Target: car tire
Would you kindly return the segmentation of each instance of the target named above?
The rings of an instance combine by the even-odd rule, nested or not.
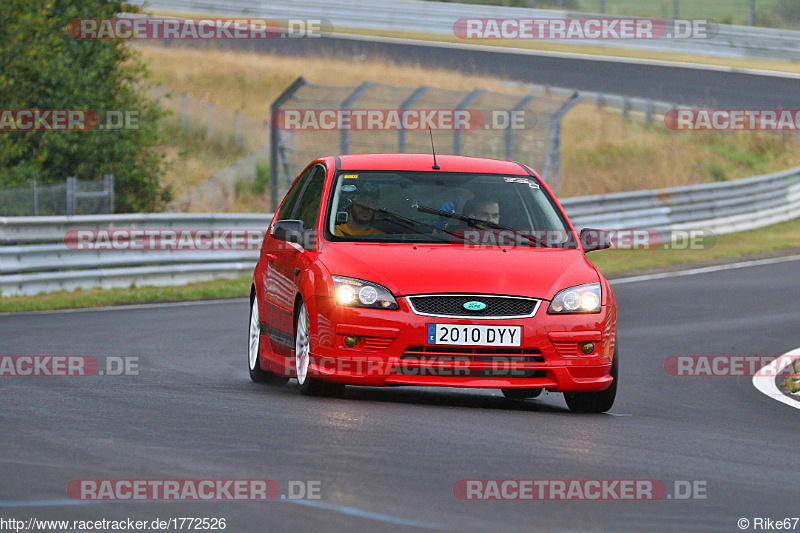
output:
[[[249,374],[252,381],[261,383],[278,384],[283,384],[287,382],[289,378],[277,375],[270,371],[262,370],[259,359],[261,336],[261,330],[260,319],[258,309],[258,299],[256,295],[251,298],[251,302],[248,339],[248,362]]]
[[[543,388],[529,388],[525,389],[501,389],[502,394],[509,399],[521,400],[526,399],[530,399],[538,397],[542,392]]]
[[[301,303],[297,309],[295,325],[295,366],[299,389],[302,394],[316,396],[338,396],[344,392],[345,386],[341,384],[326,382],[315,378],[309,375],[308,371],[310,360],[310,349],[308,319],[308,314],[305,304]]]
[[[615,346],[610,374],[613,378],[613,382],[609,388],[601,391],[583,392],[565,392],[564,395],[567,405],[571,411],[589,413],[600,413],[608,411],[613,405],[615,400],[618,381],[618,351],[616,345]]]

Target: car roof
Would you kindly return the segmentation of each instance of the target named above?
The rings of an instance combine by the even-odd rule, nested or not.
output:
[[[421,154],[397,153],[395,154],[372,154],[344,155],[338,156],[341,163],[340,170],[358,170],[362,171],[373,170],[424,171],[432,171],[433,157],[431,153]],[[436,161],[440,168],[439,172],[470,172],[525,175],[527,170],[515,162],[463,156],[447,155],[436,155]]]

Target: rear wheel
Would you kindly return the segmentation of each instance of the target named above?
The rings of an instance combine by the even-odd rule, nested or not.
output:
[[[564,393],[564,397],[570,410],[577,412],[596,413],[607,412],[613,405],[616,395],[618,380],[618,353],[616,345],[615,346],[612,365],[610,374],[613,378],[613,382],[609,388],[601,391]]]
[[[276,375],[273,372],[262,370],[259,359],[261,334],[260,327],[260,321],[258,307],[257,296],[253,296],[251,303],[251,307],[249,325],[249,341],[248,350],[249,374],[252,381],[265,383],[282,384],[287,382],[288,378]]]
[[[501,389],[502,394],[509,399],[519,399],[517,400],[536,398],[541,394],[543,389],[539,388],[529,388],[525,389]]]
[[[298,383],[300,392],[307,395],[333,396],[341,394],[344,391],[345,385],[327,382],[314,378],[309,375],[310,356],[310,349],[308,319],[307,310],[305,304],[301,303],[296,316],[295,339],[295,364]]]

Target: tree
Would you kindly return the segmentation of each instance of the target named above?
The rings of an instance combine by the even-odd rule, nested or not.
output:
[[[95,110],[101,118],[105,111],[126,112],[137,118],[136,127],[111,131],[96,129],[84,132],[70,131],[0,131],[0,186],[14,186],[36,177],[40,183],[63,183],[67,176],[76,176],[80,179],[102,179],[103,174],[115,174],[115,212],[159,210],[169,198],[169,191],[160,186],[159,177],[163,173],[164,159],[152,149],[158,144],[158,121],[162,115],[159,109],[136,92],[134,83],[147,77],[147,72],[137,53],[122,40],[76,40],[68,34],[68,24],[75,18],[113,18],[117,13],[138,11],[120,0],[1,0],[0,6],[0,109],[76,109]]]

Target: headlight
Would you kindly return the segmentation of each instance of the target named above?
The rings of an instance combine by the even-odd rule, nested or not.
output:
[[[399,307],[394,297],[389,290],[381,285],[362,280],[339,276],[333,276],[335,299],[338,305],[353,307],[362,307],[395,310]]]
[[[599,313],[601,309],[601,288],[600,283],[591,283],[567,288],[558,292],[553,299],[548,309],[548,313],[555,314]]]

